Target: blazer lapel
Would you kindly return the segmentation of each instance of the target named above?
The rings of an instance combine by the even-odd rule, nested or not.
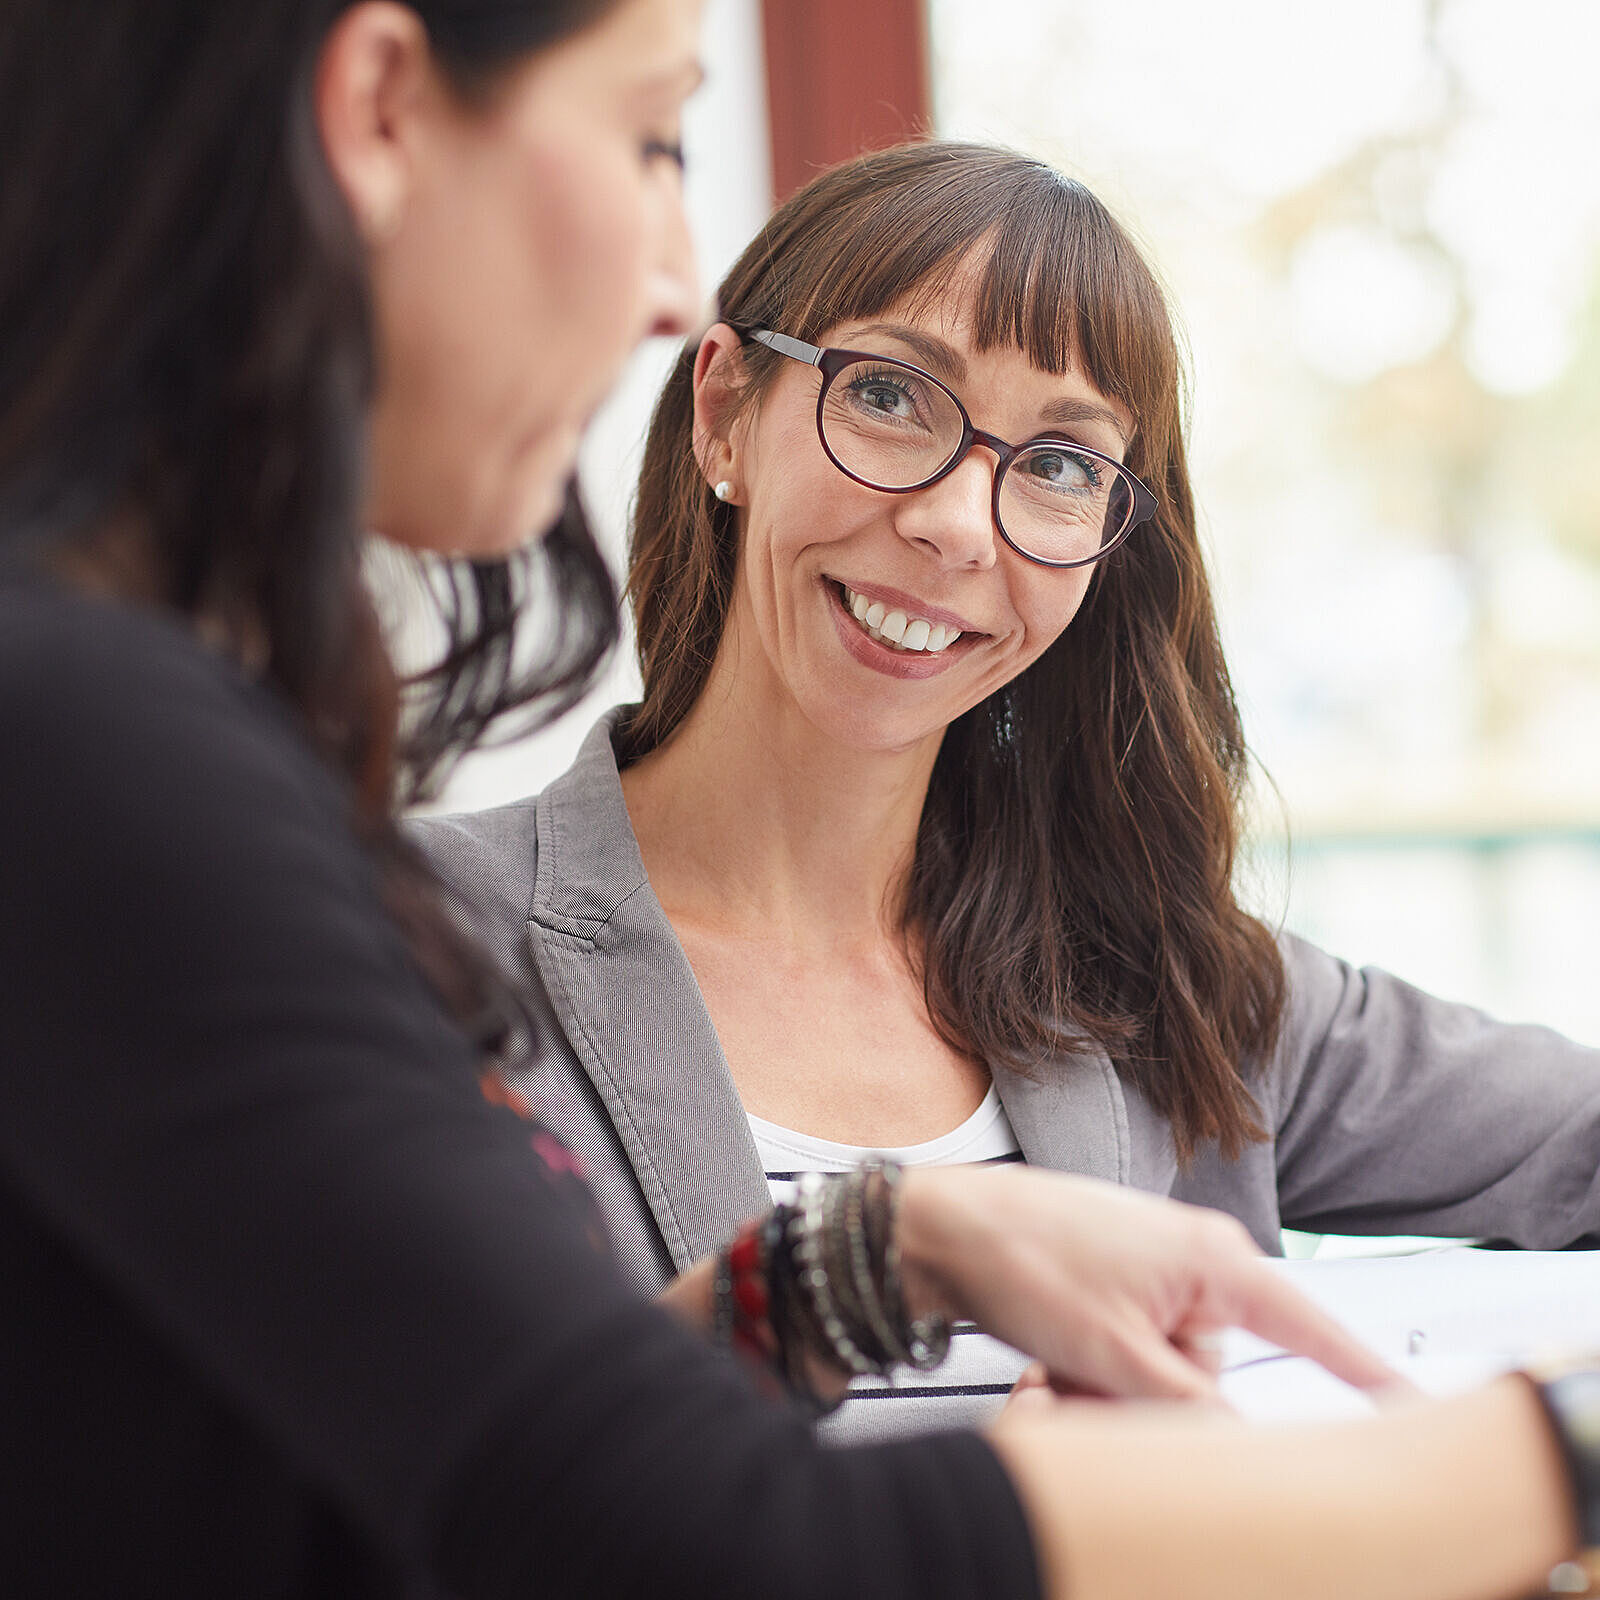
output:
[[[1099,1052],[1082,1052],[1045,1062],[1036,1076],[1027,1076],[1006,1065],[993,1067],[993,1079],[1023,1155],[1030,1164],[1122,1183],[1129,1183],[1132,1161],[1127,1109],[1122,1085],[1106,1057]]]
[[[1169,1123],[1136,1086],[1122,1082],[1102,1050],[1086,1050],[1047,1062],[1036,1077],[1002,1065],[993,1070],[993,1079],[1026,1161],[1037,1166],[1114,1181],[1157,1194],[1169,1194],[1178,1169]]]
[[[534,956],[564,1031],[614,1123],[641,1189],[679,1271],[718,1249],[743,1221],[768,1209],[769,1194],[749,1126],[688,960],[648,882],[623,799],[610,740],[617,713],[612,712],[591,731],[572,770],[543,793],[537,806],[538,866],[529,926]]]

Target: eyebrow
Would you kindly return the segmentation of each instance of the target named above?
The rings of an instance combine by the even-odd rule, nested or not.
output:
[[[1092,401],[1065,397],[1045,404],[1040,413],[1044,421],[1052,426],[1063,427],[1086,423],[1103,425],[1111,431],[1125,449],[1129,441],[1122,422],[1108,407]]]
[[[920,361],[938,376],[953,385],[964,381],[968,373],[967,363],[960,353],[944,340],[916,329],[889,323],[874,323],[862,326],[861,333],[887,337],[905,345],[915,353]]]
[[[686,98],[695,94],[705,84],[707,75],[704,64],[697,58],[637,80],[633,91],[641,95],[681,94]]]
[[[967,362],[961,354],[945,340],[917,329],[890,323],[873,323],[862,326],[862,335],[888,337],[911,349],[923,365],[954,388],[964,382],[968,374]],[[1065,428],[1076,425],[1097,424],[1109,429],[1125,450],[1129,440],[1122,421],[1113,410],[1103,404],[1083,398],[1063,397],[1048,402],[1041,408],[1040,417],[1047,426]]]

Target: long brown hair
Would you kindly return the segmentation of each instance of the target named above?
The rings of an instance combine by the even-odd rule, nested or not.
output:
[[[143,530],[154,597],[191,618],[206,617],[300,713],[309,742],[350,784],[355,824],[376,859],[389,906],[448,1006],[484,1039],[501,1035],[507,1005],[487,962],[441,905],[442,888],[392,822],[393,804],[423,792],[503,714],[552,715],[578,697],[615,637],[615,590],[575,500],[539,550],[514,561],[457,565],[441,598],[449,647],[441,664],[416,685],[410,737],[400,737],[399,690],[360,570],[361,505],[374,351],[362,248],[321,150],[311,92],[319,53],[330,27],[352,0],[262,0],[241,9],[180,0],[33,0],[8,6],[0,37],[0,113],[9,172],[0,205],[0,571],[56,571],[118,522]],[[526,58],[597,21],[617,0],[412,0],[453,90],[477,104]],[[543,648],[513,653],[511,639],[522,594],[553,596]]]
[[[1232,1154],[1262,1134],[1244,1068],[1270,1051],[1283,1010],[1284,974],[1274,938],[1235,903],[1231,880],[1247,755],[1197,538],[1185,453],[1181,362],[1162,290],[1126,233],[1087,189],[1033,159],[982,146],[927,142],[872,154],[822,174],[774,214],[720,286],[723,316],[822,343],[831,328],[938,295],[968,262],[978,261],[974,336],[979,349],[1013,345],[1039,368],[1058,374],[1074,364],[1137,422],[1127,464],[1156,491],[1161,509],[1098,569],[1079,614],[1037,663],[950,725],[937,756],[902,903],[907,944],[920,964],[929,1014],[947,1042],[978,1057],[1036,1071],[1048,1056],[1097,1043],[1170,1120],[1180,1159],[1208,1140]],[[669,740],[702,691],[723,634],[738,558],[736,513],[711,495],[692,452],[692,345],[675,366],[652,420],[638,496],[629,573],[645,696],[621,737],[624,764]],[[757,404],[781,359],[758,347],[747,349],[743,404]]]

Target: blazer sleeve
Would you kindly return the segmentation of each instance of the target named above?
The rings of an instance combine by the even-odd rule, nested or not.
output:
[[[1439,1000],[1379,969],[1355,969],[1298,938],[1283,940],[1290,994],[1278,1050],[1259,1087],[1273,1122],[1280,1210],[1284,1225],[1311,1231],[1497,1237],[1528,1248],[1560,1248],[1600,1229],[1600,1054],[1544,1027],[1502,1023],[1469,1006]]]

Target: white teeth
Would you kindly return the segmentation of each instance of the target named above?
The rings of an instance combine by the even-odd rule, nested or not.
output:
[[[909,617],[902,611],[892,611],[841,584],[847,608],[870,636],[903,650],[936,653],[962,637],[961,630],[918,617]]]

